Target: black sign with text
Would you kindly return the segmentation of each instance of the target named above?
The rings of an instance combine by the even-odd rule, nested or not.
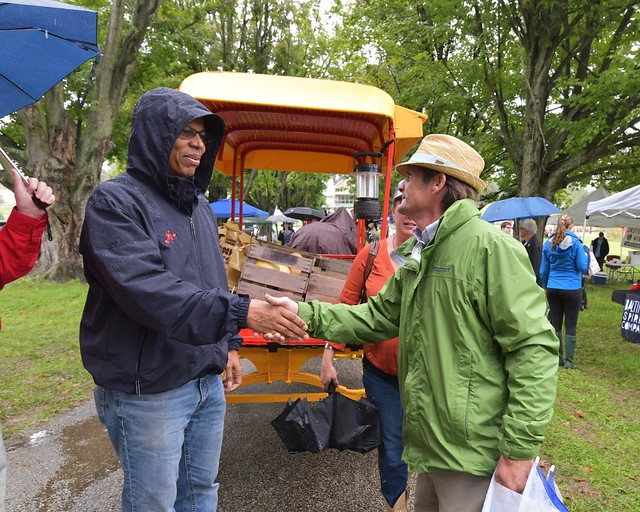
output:
[[[635,343],[640,343],[640,297],[630,298],[628,294],[624,304],[624,309],[622,318],[621,327],[622,337]]]

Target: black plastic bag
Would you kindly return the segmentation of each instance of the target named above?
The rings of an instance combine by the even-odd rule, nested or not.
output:
[[[317,453],[329,448],[365,453],[379,446],[378,410],[373,404],[363,398],[358,401],[353,400],[339,393],[331,385],[328,396],[312,408],[306,399],[298,399],[294,402],[288,401],[283,411],[271,423],[290,453],[295,453],[307,451]]]

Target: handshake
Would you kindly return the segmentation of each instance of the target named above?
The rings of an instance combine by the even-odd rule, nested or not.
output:
[[[290,340],[305,340],[309,338],[307,331],[308,326],[303,320],[298,317],[298,303],[286,297],[274,297],[267,294],[264,300],[251,300],[247,317],[247,327],[255,331],[263,334],[266,339],[280,343]]]

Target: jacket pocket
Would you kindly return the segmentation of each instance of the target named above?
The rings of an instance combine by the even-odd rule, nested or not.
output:
[[[466,444],[468,443],[468,419],[472,386],[471,374],[472,372],[472,357],[470,352],[463,352],[458,355],[457,360],[457,369],[455,381],[452,383],[453,387],[451,391],[452,395],[450,415],[451,419],[452,427],[451,435],[459,442]]]

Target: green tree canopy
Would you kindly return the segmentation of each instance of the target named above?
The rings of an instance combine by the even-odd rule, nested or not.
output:
[[[629,184],[628,176],[638,169],[640,91],[638,2],[615,0],[534,0],[526,2],[511,0],[438,0],[428,3],[403,0],[357,2],[345,11],[344,35],[349,41],[349,54],[359,47],[359,54],[367,56],[366,63],[353,72],[386,89],[401,104],[428,113],[430,117],[426,131],[456,134],[477,147],[486,159],[485,178],[495,181],[506,195],[539,195],[549,198],[569,184],[604,183],[612,190]]]

